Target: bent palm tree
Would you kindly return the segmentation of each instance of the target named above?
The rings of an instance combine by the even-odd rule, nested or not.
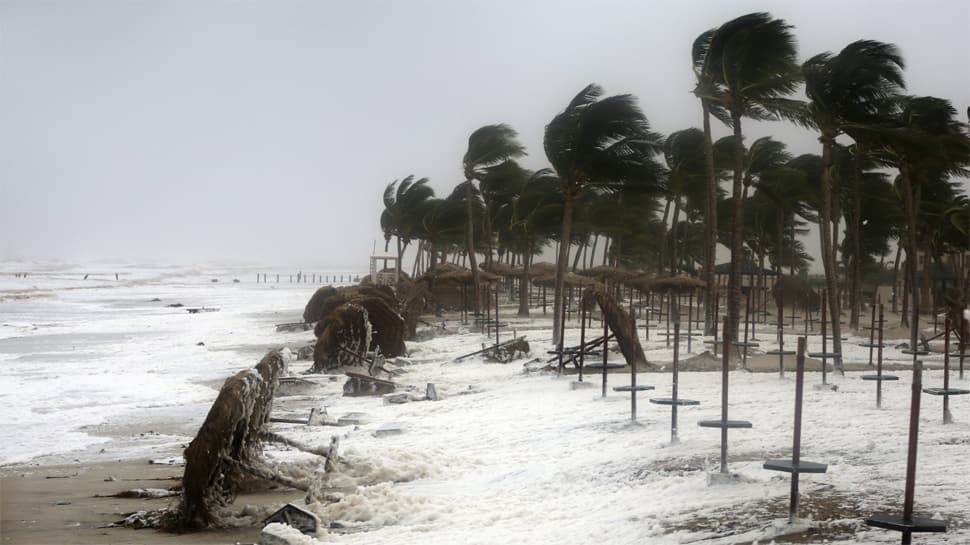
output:
[[[841,353],[841,317],[834,244],[831,230],[832,220],[832,183],[833,149],[836,137],[851,127],[859,131],[878,121],[877,115],[886,111],[886,103],[894,100],[899,90],[904,87],[902,72],[904,61],[895,45],[861,39],[848,45],[837,56],[827,52],[811,57],[802,66],[808,102],[804,110],[804,123],[819,130],[822,144],[822,166],[820,216],[820,237],[835,353]],[[839,355],[836,362],[841,367],[842,361]]]
[[[434,190],[428,186],[429,178],[422,178],[416,181],[413,175],[409,175],[402,180],[393,182],[386,187],[383,196],[383,200],[385,208],[380,217],[381,228],[385,236],[385,251],[387,251],[391,236],[395,236],[397,240],[397,275],[400,279],[403,253],[413,238],[418,228],[415,211],[420,209],[423,203],[434,196]]]
[[[462,166],[466,184],[465,189],[466,211],[466,248],[473,277],[473,288],[476,294],[474,312],[479,312],[482,307],[480,281],[474,238],[473,209],[473,182],[481,179],[489,169],[525,154],[524,147],[516,140],[517,132],[506,124],[485,125],[470,134],[467,150],[463,158]]]
[[[737,336],[741,295],[740,270],[743,257],[743,205],[742,190],[744,163],[744,150],[742,136],[742,118],[746,117],[757,120],[775,119],[787,115],[790,106],[785,97],[795,91],[800,80],[798,69],[796,44],[791,25],[766,13],[752,13],[727,22],[712,32],[702,34],[694,46],[695,68],[699,59],[703,59],[695,72],[700,72],[704,79],[695,92],[710,113],[733,128],[735,140],[735,158],[732,197],[734,207],[731,234],[731,265],[729,279],[728,308],[733,337]]]
[[[590,84],[571,100],[563,112],[554,117],[546,127],[544,141],[546,155],[560,179],[560,190],[564,198],[559,253],[557,261],[554,307],[554,342],[558,344],[562,312],[563,280],[567,264],[574,203],[589,186],[599,186],[614,189],[636,186],[654,190],[662,185],[662,168],[653,157],[660,152],[662,139],[658,134],[651,132],[648,121],[632,95],[619,95],[601,98],[604,92],[598,85]]]

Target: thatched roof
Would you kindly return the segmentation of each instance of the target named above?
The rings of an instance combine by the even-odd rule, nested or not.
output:
[[[638,274],[636,272],[628,269],[603,265],[584,270],[579,272],[580,275],[596,278],[603,278],[615,281],[622,282],[634,275]]]
[[[649,289],[652,291],[670,291],[683,292],[698,289],[706,289],[706,283],[697,278],[680,275],[671,277],[661,277],[655,278],[649,282]]]
[[[569,272],[564,277],[564,285],[568,287],[583,287],[592,285],[597,283],[594,279]],[[544,275],[533,278],[533,283],[538,286],[553,287],[555,286],[555,274]]]
[[[494,262],[490,265],[486,266],[482,266],[482,270],[486,271],[493,274],[501,276],[520,276],[522,273],[522,268],[514,267],[506,263]]]
[[[742,261],[740,268],[740,274],[745,275],[758,275],[763,274],[767,276],[776,276],[779,274],[769,269],[760,268],[757,265],[750,261]],[[721,275],[730,274],[730,262],[718,264],[714,267],[715,273]]]
[[[556,271],[556,265],[552,263],[546,262],[540,262],[536,263],[532,263],[530,266],[531,275],[537,276],[554,275]]]
[[[647,293],[652,292],[666,292],[670,291],[679,292],[684,292],[696,289],[705,289],[706,285],[703,281],[697,278],[684,275],[655,277],[647,274],[639,274],[628,278],[623,283],[641,292]]]
[[[457,284],[471,285],[473,282],[473,275],[471,270],[449,263],[444,263],[436,266],[425,273],[422,278],[427,278],[437,282],[449,282]],[[490,283],[498,281],[500,277],[486,271],[480,271],[479,276],[481,281]]]

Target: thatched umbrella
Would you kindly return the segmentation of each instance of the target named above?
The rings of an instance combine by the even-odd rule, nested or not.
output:
[[[580,275],[607,280],[614,282],[623,282],[633,274],[637,274],[634,271],[624,268],[601,265],[578,272]]]
[[[513,276],[517,277],[522,275],[523,269],[521,268],[512,266],[506,263],[495,262],[490,265],[481,267],[488,272],[500,276]]]
[[[569,287],[578,287],[580,288],[597,284],[594,279],[570,272],[564,275],[564,286]],[[536,277],[532,280],[535,285],[542,287],[554,287],[555,283],[555,274],[551,275],[545,275]]]
[[[648,288],[650,291],[683,293],[697,289],[706,289],[706,283],[697,278],[681,275],[677,276],[657,277],[648,282]]]
[[[546,262],[539,262],[537,263],[532,263],[530,266],[531,275],[536,276],[541,276],[554,275],[556,272],[556,265],[552,263]]]
[[[610,329],[614,334],[621,351],[627,362],[632,365],[653,368],[647,361],[632,319],[608,292],[604,284],[594,283],[583,292],[582,300],[584,305],[598,304],[603,312],[604,316]]]

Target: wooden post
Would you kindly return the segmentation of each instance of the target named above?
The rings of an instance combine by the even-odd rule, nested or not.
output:
[[[672,413],[671,418],[671,444],[678,442],[677,433],[678,394],[678,378],[679,356],[679,337],[680,325],[679,320],[674,322],[674,342],[673,355],[672,388],[672,395],[673,403],[671,406]]]
[[[779,359],[779,376],[784,378],[784,330],[783,307],[783,292],[779,289],[778,302],[777,330]]]
[[[949,392],[949,377],[950,345],[950,333],[951,325],[950,318],[946,317],[944,325],[945,329],[944,356],[944,383],[943,387],[945,392]],[[949,410],[949,395],[943,395],[943,423],[946,424],[952,423],[952,417]]]
[[[877,354],[877,408],[881,408],[882,394],[882,375],[883,353],[883,335],[884,307],[880,302],[879,307],[879,324]]]
[[[688,304],[688,334],[687,345],[688,353],[692,352],[692,334],[693,312],[694,292],[692,288],[689,293]]]
[[[875,334],[876,304],[873,304],[871,314],[870,340],[869,341],[869,358],[868,365],[871,366],[873,365],[873,354]]]
[[[586,320],[586,306],[581,304],[580,335],[579,358],[579,375],[578,382],[583,382],[583,378],[584,358],[586,350],[585,342]],[[561,351],[560,353],[560,359],[562,358]]]
[[[911,522],[913,517],[916,467],[918,444],[919,421],[920,405],[922,394],[921,388],[922,368],[921,362],[915,360],[913,368],[913,377],[908,447],[903,517],[904,522]],[[902,534],[902,545],[911,545],[912,532],[904,530]]]
[[[804,367],[806,339],[802,336],[798,341],[796,361],[796,385],[795,408],[793,441],[792,470],[790,495],[789,524],[796,522],[798,503],[800,448],[804,378]]]
[[[826,328],[827,322],[826,318],[827,302],[826,291],[822,290],[821,307],[821,324],[822,346],[823,355],[827,353],[827,347]],[[827,384],[827,357],[823,356],[821,359],[822,363],[822,371],[823,385]]]
[[[607,397],[607,367],[609,336],[608,327],[608,323],[605,316],[605,311],[602,319],[603,325],[603,354],[602,361],[603,365],[602,372],[602,379],[601,384],[603,398]]]
[[[495,340],[496,344],[499,344],[499,327],[500,327],[498,314],[499,304],[498,299],[499,297],[498,292],[498,288],[495,291],[495,321],[494,325],[495,331],[495,336],[496,334]]]
[[[637,374],[636,359],[633,359],[631,363],[631,421],[636,421],[637,407]],[[636,334],[636,318],[631,315],[632,327],[632,331]],[[632,304],[632,295],[631,297],[631,306]]]
[[[563,373],[563,353],[565,345],[564,340],[565,320],[560,320],[559,342],[558,346],[559,368],[559,373]]]
[[[750,317],[751,295],[751,288],[749,287],[747,294],[745,310],[745,321],[743,346],[742,369],[747,370],[748,336]]]

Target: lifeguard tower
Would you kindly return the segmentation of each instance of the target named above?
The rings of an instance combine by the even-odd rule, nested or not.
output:
[[[397,261],[398,259],[396,255],[382,254],[375,254],[370,257],[370,276],[374,285],[381,285],[394,286],[397,281]],[[378,262],[381,262],[381,266],[378,270]]]

